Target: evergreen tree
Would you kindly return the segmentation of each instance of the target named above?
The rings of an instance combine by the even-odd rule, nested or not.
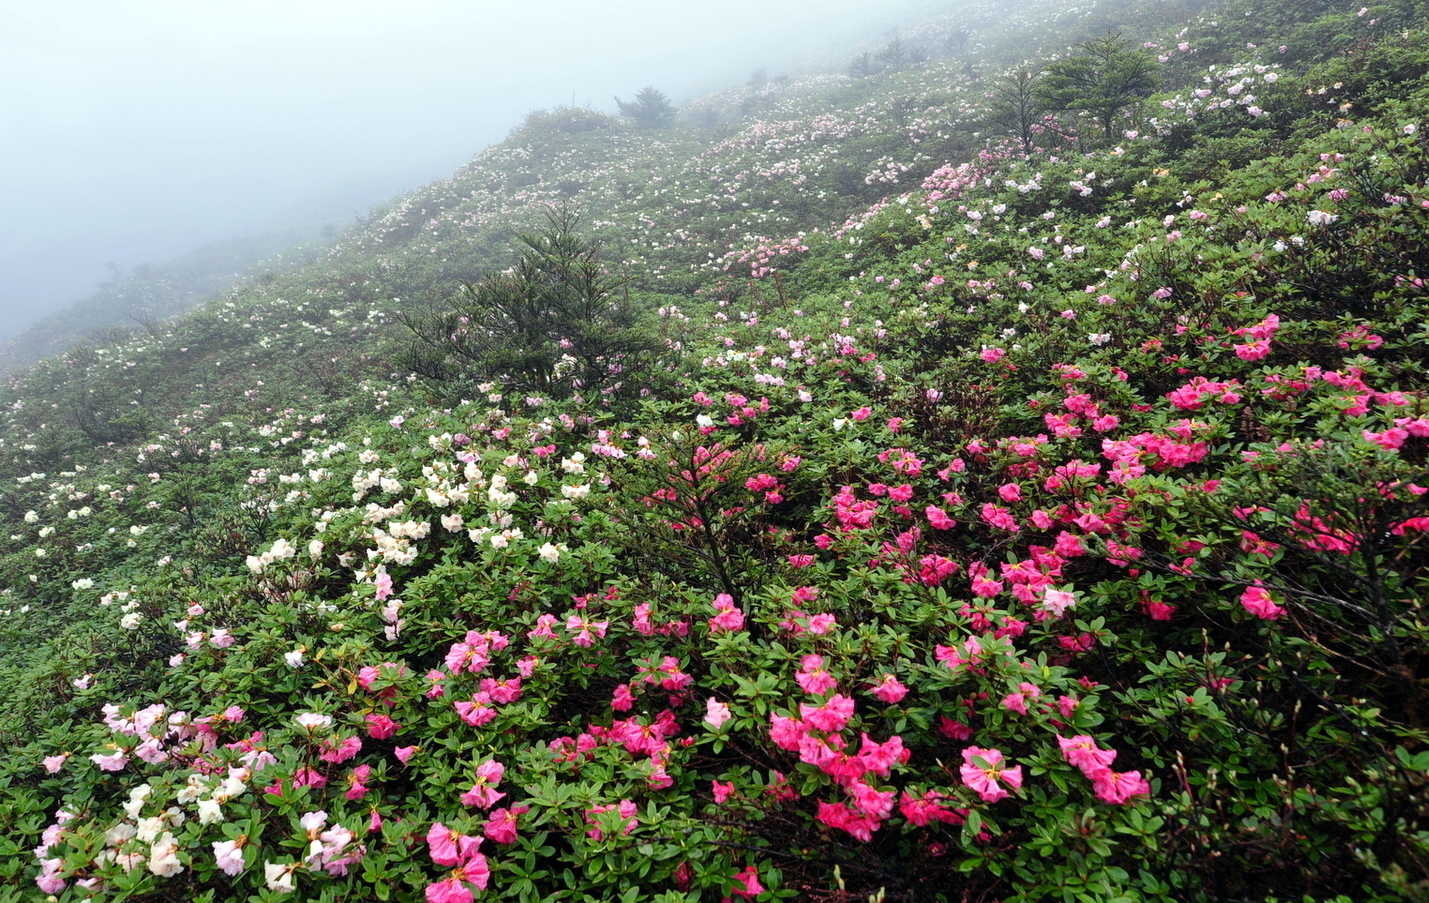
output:
[[[634,120],[642,128],[669,128],[673,123],[677,109],[664,94],[652,86],[647,86],[637,93],[634,100],[628,102],[616,97],[615,99],[621,114]]]
[[[578,216],[567,208],[554,208],[548,213],[549,225],[538,234],[517,236],[525,247],[509,270],[488,274],[476,283],[464,283],[445,309],[401,316],[415,337],[401,361],[408,369],[442,387],[443,394],[469,397],[475,384],[493,380],[522,392],[559,397],[612,388],[650,364],[664,345],[639,326],[622,278],[608,272],[597,246],[577,233]]]
[[[877,53],[876,58],[879,62],[883,63],[886,68],[896,72],[900,71],[911,63],[908,46],[899,38],[895,37],[881,50]]]
[[[848,69],[850,76],[857,78],[868,78],[877,72],[878,68],[871,53],[865,52],[853,58]]]
[[[1102,127],[1105,138],[1109,141],[1113,138],[1119,119],[1153,92],[1157,83],[1154,59],[1143,50],[1130,48],[1130,42],[1113,33],[1105,37],[1082,43],[1078,55],[1048,65],[1037,87],[1036,96],[1050,111],[1079,111],[1087,113]]]
[[[992,94],[984,121],[990,132],[1015,138],[1019,142],[1023,155],[1030,154],[1033,146],[1034,130],[1047,109],[1037,93],[1038,77],[1036,73],[1024,68],[1003,76],[993,86]]]

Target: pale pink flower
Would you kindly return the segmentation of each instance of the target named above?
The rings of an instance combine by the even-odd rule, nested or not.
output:
[[[216,864],[220,870],[230,876],[236,876],[244,870],[245,866],[242,850],[238,840],[226,840],[212,843]]]
[[[97,753],[90,756],[91,761],[102,771],[122,771],[128,763],[128,759],[123,749],[117,749],[108,755]]]
[[[1071,592],[1063,591],[1048,587],[1044,592],[1043,609],[1058,617],[1062,616],[1067,609],[1075,606],[1076,602],[1075,595]]]
[[[707,701],[707,711],[703,721],[713,729],[717,731],[733,716],[728,705],[711,696]]]

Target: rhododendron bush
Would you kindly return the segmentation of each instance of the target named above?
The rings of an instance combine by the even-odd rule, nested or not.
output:
[[[745,220],[710,220],[709,235],[744,235],[745,246],[711,244],[652,327],[669,344],[659,390],[641,392],[617,363],[598,382],[536,396],[496,377],[451,409],[381,364],[407,339],[365,313],[340,343],[372,337],[352,383],[319,362],[187,407],[145,443],[68,458],[47,445],[50,416],[18,397],[5,414],[32,448],[4,447],[14,545],[0,557],[9,584],[0,647],[16,690],[1,706],[0,899],[1118,900],[1421,898],[1429,885],[1429,158],[1406,106],[1379,96],[1375,113],[1341,127],[1321,115],[1317,80],[1349,63],[1298,71],[1260,36],[1262,22],[1187,25],[1144,44],[1178,79],[1152,124],[1129,118],[1108,143],[1048,124],[1028,157],[990,144],[974,161],[925,160],[917,149],[884,165],[921,187],[847,213],[842,228],[764,236]],[[730,198],[776,193],[779,174],[815,180],[845,140],[893,140],[865,108],[857,117],[801,108],[815,88],[700,152],[705,179],[725,173]],[[315,312],[305,304],[218,308],[115,371],[159,374],[207,330],[217,358]],[[652,206],[636,242],[651,254],[628,264],[639,289],[661,289],[698,241],[648,242],[651,225],[688,214]],[[1228,128],[1262,161],[1232,173],[1188,171]],[[962,63],[879,77],[886,92],[915,78],[963,92]],[[1373,25],[1338,22],[1394,60],[1415,51]],[[640,210],[634,191],[592,192],[593,225],[610,232],[602,203]],[[936,128],[932,113],[904,107],[898,142]],[[1200,72],[1196,53],[1232,47],[1236,66]],[[394,220],[362,237],[364,253],[403,234]],[[758,221],[766,233],[788,224],[772,202]],[[429,263],[373,266],[426,279]],[[474,191],[487,229],[500,205]]]

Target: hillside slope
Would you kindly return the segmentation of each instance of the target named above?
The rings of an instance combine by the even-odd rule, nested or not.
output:
[[[1429,889],[1429,681],[1423,601],[1429,581],[1428,241],[1426,8],[1235,2],[1210,10],[1153,5],[982,7],[900,32],[925,62],[875,42],[888,67],[872,74],[817,73],[701,99],[688,126],[651,131],[584,109],[536,113],[504,143],[341,239],[323,260],[121,344],[74,351],[12,382],[0,459],[9,527],[0,664],[11,692],[0,706],[0,895],[161,899],[574,899],[1071,900],[1420,899]],[[1117,67],[1147,66],[1158,82],[1116,107],[1038,108],[1026,153],[997,116],[1026,57],[1051,80],[1100,46]],[[419,349],[405,323],[443,325]],[[1145,30],[1095,44],[1120,19]],[[582,322],[543,319],[586,303]]]

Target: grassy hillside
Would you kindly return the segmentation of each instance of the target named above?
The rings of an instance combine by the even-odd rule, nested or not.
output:
[[[125,340],[76,348],[13,379],[6,392],[0,482],[10,539],[0,555],[0,739],[0,899],[471,899],[475,893],[516,899],[1417,900],[1429,895],[1429,681],[1423,601],[1429,582],[1429,290],[1426,7],[1241,2],[975,5],[852,50],[847,67],[751,84],[689,104],[671,129],[569,107],[534,113],[504,142],[341,237],[322,258]]]

